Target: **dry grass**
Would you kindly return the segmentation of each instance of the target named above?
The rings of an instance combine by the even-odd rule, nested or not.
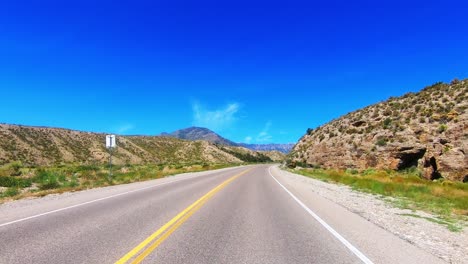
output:
[[[94,166],[71,165],[54,167],[26,168],[21,169],[25,172],[22,176],[2,176],[4,180],[2,185],[8,185],[6,190],[0,193],[0,203],[11,200],[34,197],[40,197],[51,194],[56,194],[93,188],[148,180],[155,179],[182,173],[203,171],[228,167],[237,165],[235,164],[218,164],[197,163],[193,164],[160,164],[113,166],[113,177],[109,177],[107,166]]]
[[[415,170],[404,172],[365,170],[359,173],[354,171],[351,173],[346,171],[311,169],[300,169],[293,172],[328,182],[333,182],[347,185],[357,190],[404,200],[403,206],[410,209],[418,209],[433,213],[446,220],[455,219],[464,221],[468,221],[468,184],[446,180],[434,181],[428,181],[419,177],[419,172]]]

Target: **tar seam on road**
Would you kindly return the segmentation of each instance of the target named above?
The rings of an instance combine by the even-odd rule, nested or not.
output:
[[[144,190],[161,186],[169,184],[187,180],[195,178],[201,176],[194,176],[186,178],[172,181],[164,183],[154,185],[138,189],[125,192],[105,197],[78,204],[58,209],[39,214],[27,217],[12,221],[1,224],[0,223],[0,227],[1,227],[21,222],[40,217],[47,215],[52,214],[63,211],[82,206],[109,199],[136,192]],[[204,176],[211,175],[212,173],[205,175],[201,175]]]
[[[186,221],[197,211],[201,208],[203,204],[207,202],[210,198],[229,184],[237,178],[245,174],[252,169],[248,169],[233,176],[208,192],[173,218],[129,252],[115,263],[120,264],[126,263],[141,251],[144,249],[145,250],[130,263],[135,264],[139,263],[150,254],[166,239],[180,226]],[[148,248],[147,246],[151,243],[152,243]]]
[[[373,264],[373,262],[368,258],[354,246],[349,242],[329,225],[308,207],[294,195],[283,185],[275,178],[271,172],[271,168],[270,166],[268,170],[270,175],[288,194],[306,211],[323,226],[336,238],[343,244],[362,261],[367,264]]]

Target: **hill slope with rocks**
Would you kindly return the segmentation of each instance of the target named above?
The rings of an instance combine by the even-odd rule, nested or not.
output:
[[[20,126],[18,125],[0,124],[0,165],[18,161],[26,165],[41,166],[72,163],[85,164],[101,164],[108,162],[109,154],[105,146],[105,134],[99,133],[83,132],[58,128]],[[113,162],[117,164],[177,163],[235,163],[269,161],[278,161],[277,152],[257,152],[242,148],[228,146],[224,147],[205,141],[187,141],[169,137],[151,136],[117,136],[117,148],[113,154]]]
[[[452,180],[461,181],[468,181],[468,79],[460,81],[456,79],[449,84],[439,83],[426,87],[417,93],[409,93],[397,98],[391,98],[385,101],[348,114],[318,128],[308,130],[295,146],[290,155],[289,166],[305,166],[341,169],[357,169],[361,170],[369,168],[401,170],[417,167],[426,179],[436,179],[442,177]]]

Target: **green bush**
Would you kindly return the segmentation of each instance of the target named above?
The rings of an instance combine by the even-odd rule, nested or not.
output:
[[[12,171],[11,174],[11,176],[20,176],[22,174],[21,170],[23,166],[24,165],[20,162],[14,162],[10,164],[10,167]]]
[[[14,196],[18,194],[19,194],[19,192],[18,188],[14,187],[10,187],[12,188],[8,188],[5,192],[0,193],[0,197],[9,197]]]
[[[29,187],[33,184],[32,183],[30,179],[24,179],[7,176],[1,176],[0,179],[0,186],[5,187],[11,187],[24,188]]]
[[[20,170],[24,167],[23,166],[21,162],[13,162],[0,167],[0,176],[20,176],[22,175],[22,171]]]
[[[380,140],[379,138],[375,144],[378,146],[385,146],[387,144],[387,140],[384,138],[380,138]]]
[[[438,132],[441,133],[442,133],[447,130],[448,126],[447,128],[447,125],[443,124],[441,124],[438,129]]]
[[[78,172],[85,171],[99,171],[100,169],[100,167],[96,165],[81,165],[76,168],[77,173]]]
[[[63,180],[64,178],[65,180],[64,175],[60,175],[60,174],[54,171],[40,170],[38,170],[35,178],[35,182],[39,183],[39,188],[42,190],[47,190],[52,189],[59,188],[61,185],[59,181],[59,178]]]
[[[258,156],[255,156],[249,153],[243,153],[232,150],[226,148],[222,148],[222,150],[232,155],[245,162],[251,162],[255,163],[262,162],[272,162],[272,160],[267,156],[261,153],[258,154]]]
[[[383,122],[383,128],[385,129],[389,128],[390,125],[392,121],[391,118],[386,118]]]
[[[310,167],[306,162],[300,161],[296,161],[296,167],[308,168]]]

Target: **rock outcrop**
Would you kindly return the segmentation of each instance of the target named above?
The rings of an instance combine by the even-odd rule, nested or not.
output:
[[[398,98],[391,98],[386,101],[356,111],[315,129],[308,129],[307,134],[303,136],[294,148],[290,156],[290,166],[316,166],[343,169],[351,168],[356,169],[365,169],[370,168],[402,170],[417,166],[427,179],[436,179],[441,177],[459,181],[467,181],[468,173],[468,80],[459,81],[455,80],[450,84],[438,83],[428,87],[417,93],[410,93]]]

